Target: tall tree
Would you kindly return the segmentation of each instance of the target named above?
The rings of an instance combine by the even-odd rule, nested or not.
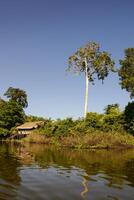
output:
[[[85,118],[88,111],[88,93],[89,83],[90,81],[93,85],[96,77],[103,82],[103,81],[108,75],[110,71],[111,71],[115,72],[114,63],[109,54],[105,51],[101,51],[100,48],[99,44],[98,44],[95,42],[89,42],[84,46],[78,49],[74,54],[69,57],[68,62],[68,70],[72,71],[75,73],[83,73],[85,74],[86,84],[85,100],[84,117]]]
[[[134,48],[127,48],[129,49],[125,49],[125,56],[123,60],[120,60],[120,61],[121,68],[119,70],[118,75],[119,73],[120,83],[121,87],[130,93],[130,97],[133,98],[134,98]]]
[[[27,99],[27,95],[25,91],[21,89],[17,88],[9,87],[7,91],[6,91],[4,95],[11,100],[16,102],[21,106],[24,108],[26,108],[28,105]]]

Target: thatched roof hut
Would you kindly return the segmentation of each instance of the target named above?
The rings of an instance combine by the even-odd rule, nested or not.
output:
[[[16,128],[16,129],[21,131],[22,130],[30,130],[35,129],[45,124],[44,123],[43,121],[36,121],[34,122],[27,122],[17,127]]]

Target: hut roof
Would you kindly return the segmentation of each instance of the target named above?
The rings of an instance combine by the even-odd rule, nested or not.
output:
[[[25,129],[26,130],[35,129],[44,124],[44,122],[42,121],[37,121],[33,122],[27,122],[15,128],[19,130],[24,130]]]

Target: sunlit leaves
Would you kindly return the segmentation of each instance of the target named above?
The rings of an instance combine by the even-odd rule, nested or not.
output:
[[[21,106],[17,103],[14,101],[6,101],[0,100],[0,127],[6,129],[10,130],[10,129],[18,124],[22,124],[23,123],[25,118],[25,114],[23,110],[22,106]]]
[[[24,108],[26,108],[28,105],[27,99],[27,95],[25,91],[18,88],[9,87],[7,91],[6,91],[4,95],[11,100],[15,101],[16,102],[21,106]]]
[[[79,73],[84,72],[85,74],[86,69],[85,60],[87,64],[88,80],[93,83],[96,77],[100,80],[102,80],[103,81],[105,77],[107,77],[110,71],[111,71],[115,72],[114,63],[114,61],[113,61],[108,53],[104,51],[101,51],[100,48],[99,44],[98,44],[94,42],[90,42],[85,45],[85,46],[78,49],[73,55],[69,57],[68,62],[69,63],[68,70],[73,72],[75,73]]]
[[[125,50],[125,56],[124,60],[120,60],[121,67],[119,71],[120,83],[121,87],[130,93],[130,97],[133,98],[134,98],[134,48],[129,48]]]

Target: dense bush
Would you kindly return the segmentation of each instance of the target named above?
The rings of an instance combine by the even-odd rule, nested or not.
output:
[[[75,134],[79,134],[77,135],[81,134],[85,134],[86,133],[88,129],[86,124],[85,121],[86,120],[80,119],[74,121],[74,126],[70,128],[70,132],[68,133]]]
[[[104,110],[105,112],[105,114],[111,114],[116,115],[120,114],[121,110],[120,112],[119,104],[109,104],[111,105],[107,105]]]
[[[94,112],[87,113],[87,115],[86,119],[71,120],[73,119],[71,118],[69,118],[61,120],[60,119],[53,121],[49,120],[45,125],[44,127],[39,130],[39,132],[46,135],[47,136],[62,136],[72,134],[85,134],[90,132],[94,132],[95,130],[108,132],[112,131],[116,131],[123,132],[124,130],[123,128],[124,118],[123,114],[117,108],[116,112],[112,107],[107,114],[102,114],[92,113]]]
[[[25,120],[25,114],[23,109],[28,105],[26,92],[25,91],[18,88],[15,88],[9,87],[5,94],[4,94],[8,99],[8,101],[6,101],[0,98],[0,133],[1,135],[6,133],[14,127],[18,125],[23,123]]]
[[[2,128],[0,128],[0,138],[3,138],[8,136],[9,134],[9,130]]]
[[[124,117],[123,114],[106,114],[108,115],[104,115],[103,122],[101,129],[104,131],[124,131],[124,127],[123,125],[124,121]]]
[[[75,126],[75,130],[85,132],[87,132],[92,129],[96,130],[107,131],[122,131],[124,130],[123,126],[124,122],[124,118],[123,114],[119,109],[115,109],[109,105],[107,112],[104,114],[100,114],[91,112],[87,114],[86,120],[80,121],[78,122],[76,128]]]
[[[55,122],[55,129],[54,133],[59,136],[69,134],[70,133],[70,129],[75,125],[74,120],[73,122],[72,118],[66,118],[68,119],[61,120],[57,120],[57,122]]]
[[[114,131],[120,131],[120,132],[124,131],[123,127],[124,119],[122,112],[113,112],[114,109],[110,109],[112,110],[107,113],[109,114],[102,114],[92,113],[94,112],[87,113],[87,115],[86,119],[84,119],[72,120],[72,118],[62,119],[64,120],[59,119],[54,121],[49,120],[44,126],[44,127],[40,129],[40,133],[44,134],[47,136],[61,136],[71,134],[84,134],[88,133],[93,132],[96,130],[105,131],[105,132]]]
[[[90,127],[99,129],[99,127],[100,129],[103,123],[103,115],[101,114],[96,113],[92,112],[89,113],[88,112],[86,118],[85,123],[86,127]]]
[[[134,101],[130,103],[128,103],[128,104],[125,108],[124,114],[125,122],[125,127],[130,133],[134,134]]]
[[[100,129],[102,125],[102,123],[103,115],[101,114],[99,114],[91,112],[89,113],[87,113],[86,119],[82,119],[76,120],[74,125],[75,125],[72,129],[71,127],[71,132],[74,132],[78,134],[85,134],[89,132],[90,130],[90,132],[95,130],[96,129]]]
[[[52,136],[54,134],[55,130],[56,127],[54,122],[51,120],[50,120],[43,126],[45,127],[41,127],[39,130],[39,131],[41,134],[45,134],[47,136]]]
[[[25,119],[25,115],[23,109],[19,104],[14,101],[9,101],[7,102],[3,100],[0,100],[0,127],[6,129],[10,130],[11,128],[17,126],[15,125],[21,124],[23,123]]]
[[[105,113],[104,112],[102,127],[101,129],[104,131],[124,131],[124,125],[123,127],[124,121],[123,111],[122,113],[121,111],[118,104],[112,104],[110,105],[109,105],[104,109]]]
[[[41,121],[47,122],[51,119],[47,119],[45,118],[32,115],[27,115],[25,121],[28,122]]]
[[[55,135],[56,136],[60,136],[65,135],[69,133],[71,128],[75,125],[75,122],[71,119],[73,118],[68,118],[63,120],[57,119],[59,120],[53,121],[49,120],[45,125],[44,127],[40,129],[40,132],[43,134],[48,135],[46,136],[51,136]]]

